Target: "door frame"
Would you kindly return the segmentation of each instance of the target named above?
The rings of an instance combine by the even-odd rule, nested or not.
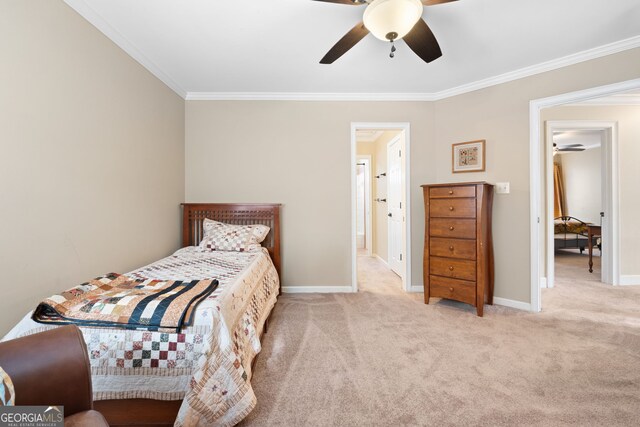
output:
[[[356,155],[356,163],[363,162],[367,163],[366,164],[364,181],[365,179],[365,197],[364,201],[365,207],[365,242],[368,256],[372,256],[373,243],[372,234],[372,175],[371,171],[372,157],[371,155]]]
[[[404,130],[405,140],[405,190],[406,194],[405,225],[405,241],[404,254],[406,254],[406,261],[404,264],[403,285],[403,289],[408,292],[412,291],[411,282],[411,216],[410,155],[411,151],[410,146],[410,122],[351,122],[351,205],[351,221],[352,263],[352,292],[358,292],[357,275],[357,248],[356,235],[357,231],[356,218],[356,159],[357,155],[356,150],[357,143],[356,134],[356,129]]]
[[[403,133],[399,132],[397,136],[396,136],[386,143],[387,160],[386,164],[387,194],[387,213],[389,216],[389,199],[390,201],[389,192],[389,173],[390,169],[389,164],[389,147],[394,143],[399,142],[402,146]],[[391,228],[389,225],[389,220],[387,215],[387,264],[391,270],[392,247],[391,244]],[[406,254],[400,262],[400,275],[403,276],[406,272],[403,265],[406,263]],[[406,200],[402,200],[402,183],[401,185],[399,198],[405,203],[404,210],[406,211]],[[403,228],[400,236],[402,241],[406,240],[405,231]],[[400,148],[406,151],[406,148],[402,147]],[[406,172],[404,177],[406,180]],[[405,214],[405,222],[406,220],[406,213]]]
[[[530,150],[529,154],[530,162],[530,289],[531,311],[538,313],[541,309],[541,285],[542,279],[540,266],[541,262],[541,246],[540,219],[546,213],[542,205],[541,192],[544,185],[543,179],[544,175],[541,170],[544,160],[544,155],[541,151],[541,130],[542,126],[540,118],[542,109],[574,102],[578,102],[610,95],[622,92],[640,89],[640,78],[627,81],[549,97],[530,101],[529,125],[530,129]]]
[[[545,122],[546,137],[545,147],[546,217],[547,230],[546,235],[546,277],[541,280],[550,288],[554,287],[555,277],[554,238],[554,227],[550,225],[554,215],[553,156],[552,135],[554,131],[562,131],[578,129],[603,131],[605,136],[601,145],[601,192],[600,196],[603,202],[601,209],[606,213],[602,220],[602,245],[605,249],[601,254],[601,281],[608,284],[617,285],[619,281],[619,209],[618,137],[617,122],[613,121],[585,120],[554,120]]]

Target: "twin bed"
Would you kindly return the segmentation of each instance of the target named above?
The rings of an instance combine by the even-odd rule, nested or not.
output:
[[[252,365],[261,348],[260,339],[280,291],[280,204],[183,204],[182,248],[172,255],[126,274],[133,279],[184,280],[216,279],[219,283],[216,289],[196,307],[193,324],[179,331],[144,330],[115,328],[81,327],[87,345],[92,374],[95,407],[104,414],[111,425],[170,425],[183,426],[206,425],[236,425],[254,408],[256,399],[251,387]],[[254,251],[203,251],[198,246],[205,236],[205,219],[236,225],[263,225],[270,228],[261,248]],[[34,322],[29,313],[4,339],[15,338],[55,327]]]

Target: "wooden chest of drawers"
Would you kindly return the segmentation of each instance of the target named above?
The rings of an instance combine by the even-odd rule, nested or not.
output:
[[[425,239],[423,263],[424,289],[425,304],[429,304],[430,297],[447,298],[467,303],[476,307],[478,316],[482,316],[484,303],[493,304],[493,283],[494,279],[493,250],[491,231],[491,218],[493,194],[493,185],[482,182],[469,183],[423,185],[425,208]]]

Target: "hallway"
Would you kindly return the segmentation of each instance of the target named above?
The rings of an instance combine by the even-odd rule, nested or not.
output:
[[[359,251],[357,259],[357,267],[358,287],[359,291],[366,291],[380,293],[393,293],[397,294],[398,291],[402,291],[402,281],[400,277],[392,271],[389,268],[382,260],[375,256],[369,256]]]

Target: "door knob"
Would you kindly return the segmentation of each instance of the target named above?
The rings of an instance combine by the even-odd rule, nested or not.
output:
[[[392,213],[388,213],[388,217],[392,217]]]

